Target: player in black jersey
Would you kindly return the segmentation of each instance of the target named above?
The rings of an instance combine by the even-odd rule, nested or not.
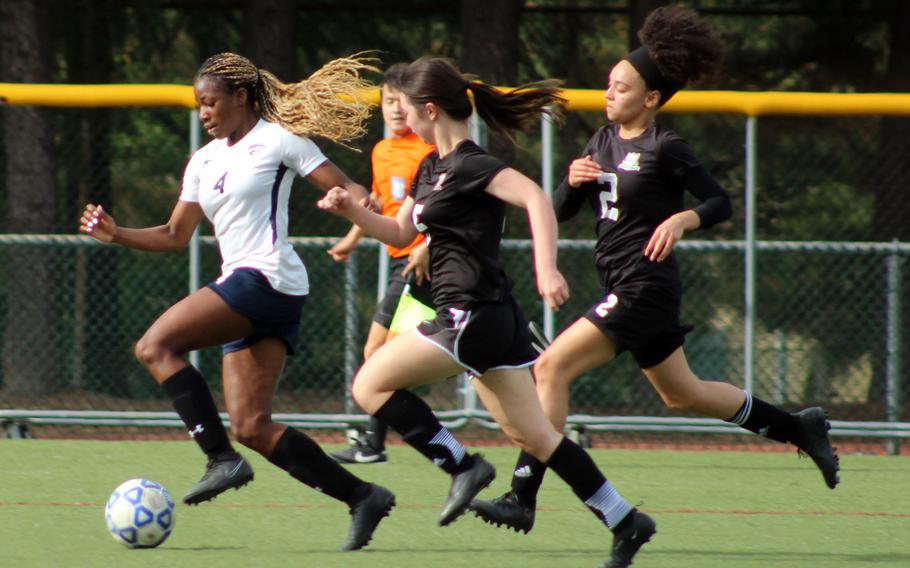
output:
[[[673,132],[653,123],[658,108],[685,84],[711,68],[720,54],[720,44],[712,30],[693,10],[674,6],[659,8],[648,17],[639,35],[644,46],[634,51],[612,69],[606,94],[606,114],[611,123],[596,131],[579,158],[573,161],[554,199],[559,221],[573,217],[585,202],[595,211],[597,240],[594,256],[604,293],[584,315],[557,337],[534,366],[542,405],[556,428],[562,428],[568,412],[570,383],[579,376],[629,350],[667,406],[722,419],[780,442],[790,442],[813,458],[830,489],[838,483],[838,459],[829,441],[826,414],[816,407],[791,415],[728,383],[703,381],[690,371],[682,347],[685,335],[692,327],[679,324],[682,286],[673,248],[685,232],[714,225],[732,215],[729,197],[698,161],[689,145]],[[471,508],[486,521],[528,531],[533,525],[536,497],[546,466],[526,452],[518,458],[512,491],[493,501],[474,501]],[[683,191],[690,192],[702,202],[690,211],[683,208]]]
[[[427,142],[438,148],[424,159],[396,221],[365,210],[341,188],[332,190],[319,202],[320,208],[340,213],[378,239],[394,245],[410,243],[417,231],[425,233],[430,255],[430,276],[437,317],[382,346],[361,368],[353,385],[355,399],[367,412],[386,422],[416,449],[452,476],[452,485],[439,522],[447,526],[466,510],[472,498],[492,481],[496,472],[479,454],[471,455],[437,419],[427,404],[405,388],[440,380],[466,370],[475,375],[474,385],[487,409],[521,449],[552,468],[614,533],[609,566],[625,566],[656,530],[653,520],[623,499],[598,469],[588,454],[553,428],[538,400],[530,370],[537,357],[524,316],[511,294],[511,282],[503,270],[500,248],[506,204],[526,208],[532,229],[538,290],[551,307],[559,307],[568,297],[568,286],[556,266],[556,220],[548,198],[534,182],[485,152],[469,139],[467,122],[472,112],[469,90],[479,114],[493,131],[507,135],[561,102],[554,82],[529,85],[504,93],[467,78],[443,59],[421,59],[408,66],[401,86],[409,127]]]

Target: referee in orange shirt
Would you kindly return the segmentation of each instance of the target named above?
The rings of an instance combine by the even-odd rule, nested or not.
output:
[[[377,203],[383,215],[395,218],[423,158],[433,149],[408,128],[400,102],[399,91],[402,74],[407,65],[400,63],[388,67],[381,84],[381,105],[383,120],[391,136],[380,141],[374,146],[371,157],[373,177],[371,198]],[[414,241],[404,248],[387,247],[391,261],[389,267],[389,280],[386,294],[377,306],[364,348],[364,359],[368,358],[385,343],[389,335],[389,328],[404,287],[410,279],[410,294],[427,305],[431,305],[428,274],[429,254],[422,234],[418,234]],[[372,416],[366,429],[351,436],[351,447],[330,455],[337,461],[343,463],[383,463],[388,461],[385,445],[387,426]],[[358,226],[354,225],[345,237],[328,251],[335,261],[342,262],[347,260],[364,233]]]

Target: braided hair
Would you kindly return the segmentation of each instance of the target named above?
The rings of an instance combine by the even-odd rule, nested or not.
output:
[[[207,78],[218,80],[231,94],[239,89],[246,89],[256,111],[266,120],[280,125],[296,135],[310,137],[322,137],[343,145],[367,133],[365,123],[369,117],[372,107],[364,93],[371,85],[359,75],[364,70],[375,71],[371,58],[356,54],[331,61],[302,81],[294,83],[284,83],[269,71],[259,68],[247,58],[234,53],[226,52],[209,57],[197,71],[194,82]]]

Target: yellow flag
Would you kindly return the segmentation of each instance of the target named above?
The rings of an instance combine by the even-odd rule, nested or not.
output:
[[[434,309],[427,306],[415,298],[410,294],[410,285],[406,284],[403,290],[389,329],[388,340],[394,336],[411,330],[424,321],[434,319],[436,314]]]

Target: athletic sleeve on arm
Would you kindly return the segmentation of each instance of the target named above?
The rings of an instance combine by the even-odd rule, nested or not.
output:
[[[682,183],[684,188],[702,203],[693,208],[700,219],[700,229],[708,228],[726,220],[732,216],[732,208],[729,194],[724,190],[697,159],[690,145],[679,137],[672,137],[664,143],[661,154],[662,165],[677,179]]]
[[[193,154],[186,167],[184,173],[181,193],[178,200],[197,203],[199,202],[199,187],[202,167],[205,161],[203,153],[200,149]]]
[[[556,216],[558,222],[562,222],[570,219],[577,214],[585,200],[587,193],[585,185],[575,188],[568,185],[568,177],[566,176],[555,190],[553,196],[553,204]]]
[[[300,177],[305,177],[327,160],[326,156],[320,150],[317,145],[308,138],[297,136],[289,132],[285,131],[282,140],[282,162],[290,168],[297,172]]]

